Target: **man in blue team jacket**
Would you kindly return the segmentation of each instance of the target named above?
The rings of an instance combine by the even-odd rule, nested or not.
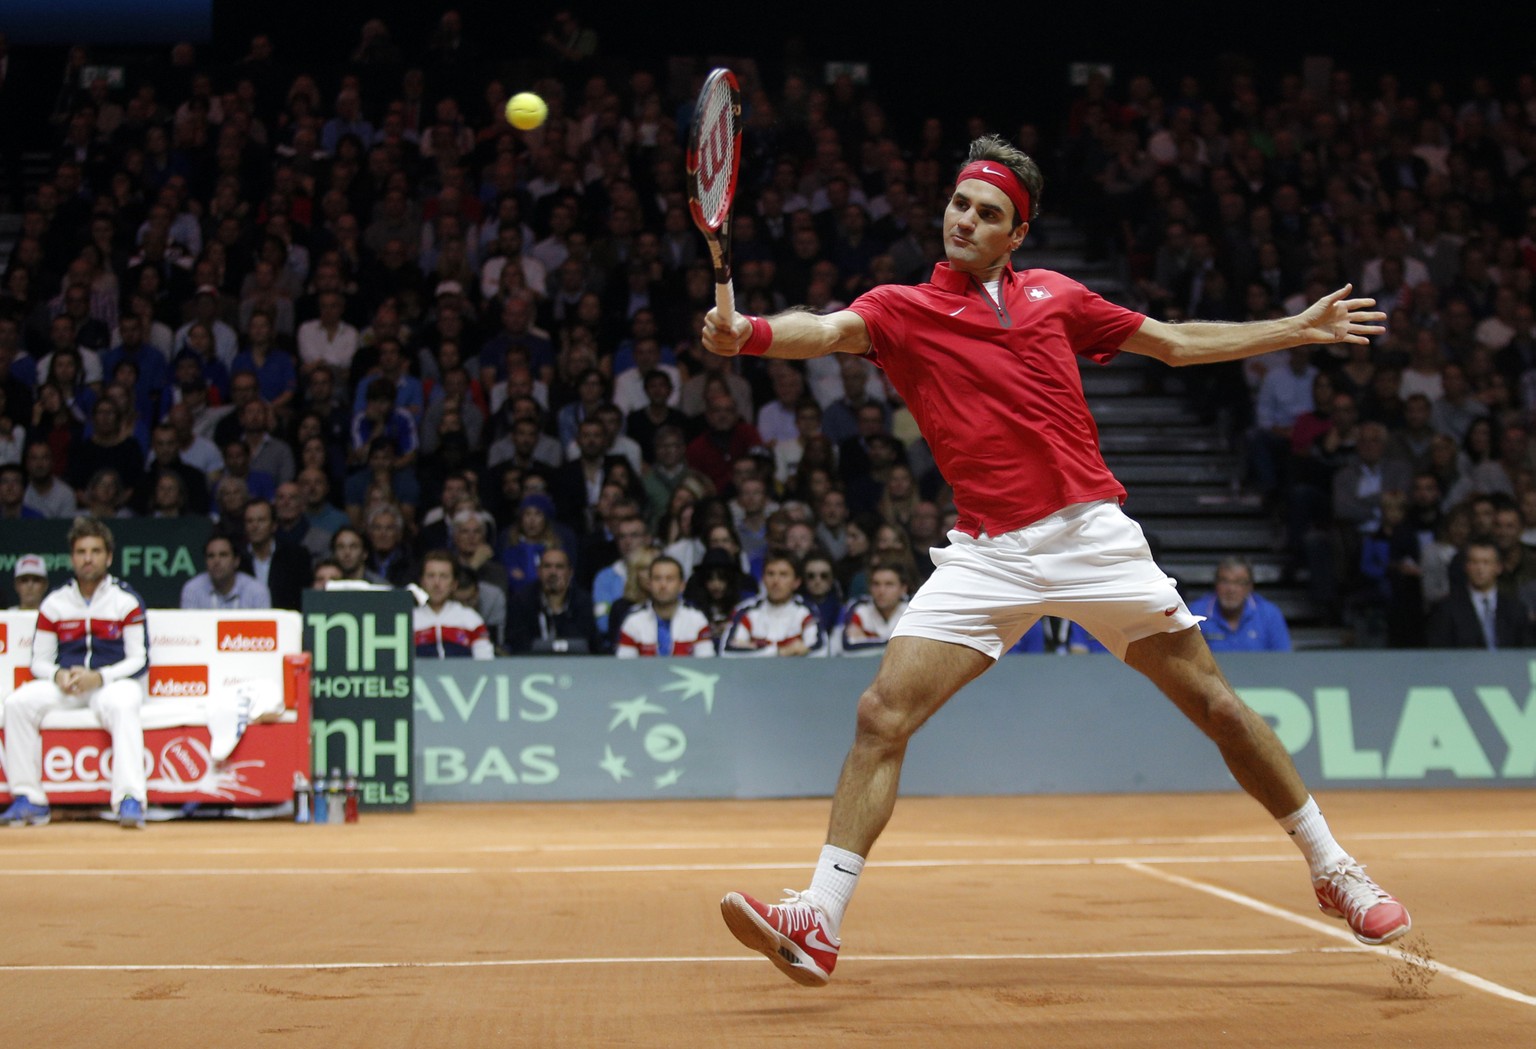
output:
[[[1239,557],[1227,557],[1218,564],[1214,592],[1189,605],[1192,614],[1206,617],[1199,625],[1209,647],[1214,652],[1259,651],[1290,651],[1292,646],[1284,616],[1275,604],[1254,593],[1253,569],[1247,560]]]

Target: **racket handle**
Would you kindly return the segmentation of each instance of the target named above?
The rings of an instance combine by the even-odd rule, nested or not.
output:
[[[728,279],[725,283],[716,283],[716,294],[717,310],[725,326],[729,327],[734,322],[735,308],[733,281]]]

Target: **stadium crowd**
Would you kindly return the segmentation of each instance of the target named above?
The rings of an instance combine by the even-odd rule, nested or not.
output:
[[[563,11],[551,19],[532,83],[509,83],[452,10],[418,47],[395,41],[377,18],[325,68],[294,69],[263,34],[239,63],[213,69],[186,43],[116,88],[80,77],[89,55],[73,49],[52,118],[56,148],[49,176],[24,199],[21,230],[0,282],[0,516],[211,516],[218,526],[189,603],[298,607],[304,587],[341,579],[423,587],[427,654],[552,651],[769,655],[877,651],[955,517],[949,494],[907,411],[870,364],[847,356],[797,363],[714,357],[697,340],[714,279],[686,206],[684,142],[702,72],[602,61],[600,30]],[[1394,645],[1530,643],[1536,595],[1536,317],[1536,80],[1357,84],[1343,68],[1320,80],[1290,71],[1271,84],[1234,68],[1208,80],[1091,79],[1059,124],[1004,129],[1046,169],[1045,205],[1088,232],[1090,251],[1121,263],[1136,307],[1160,319],[1242,320],[1287,314],[1348,281],[1385,304],[1390,330],[1375,346],[1291,351],[1186,375],[1193,403],[1240,448],[1321,608],[1374,608]],[[937,221],[967,139],[981,128],[928,119],[899,129],[874,88],[787,71],[769,78],[743,62],[745,147],[734,229],[736,293],[743,311],[836,310],[877,283],[922,281],[943,253]],[[507,95],[526,88],[549,101],[546,125],[517,132],[501,116]],[[1253,573],[1205,625],[1239,648]],[[1479,594],[1523,612],[1496,638]]]

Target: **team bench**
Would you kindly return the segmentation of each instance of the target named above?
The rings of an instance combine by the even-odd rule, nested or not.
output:
[[[152,609],[147,616],[150,662],[143,718],[149,804],[193,802],[244,806],[274,804],[292,799],[295,774],[310,769],[310,657],[302,651],[302,617],[295,611],[221,612]],[[88,709],[53,712],[43,721],[43,782],[51,804],[105,804],[109,802],[111,739]],[[0,682],[8,692],[29,679],[35,612],[0,612]],[[252,707],[255,716],[238,736],[229,735],[229,714],[223,718],[226,741],[238,738],[225,761],[217,762],[209,712],[215,706],[227,712],[231,702]],[[10,800],[0,753],[0,800]]]

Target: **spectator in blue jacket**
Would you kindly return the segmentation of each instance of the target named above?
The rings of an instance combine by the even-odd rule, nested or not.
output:
[[[1250,651],[1290,651],[1292,646],[1284,615],[1273,603],[1254,593],[1254,582],[1251,564],[1242,557],[1227,557],[1218,564],[1214,592],[1191,604],[1190,611],[1205,618],[1199,625],[1211,650],[1217,652]]]

